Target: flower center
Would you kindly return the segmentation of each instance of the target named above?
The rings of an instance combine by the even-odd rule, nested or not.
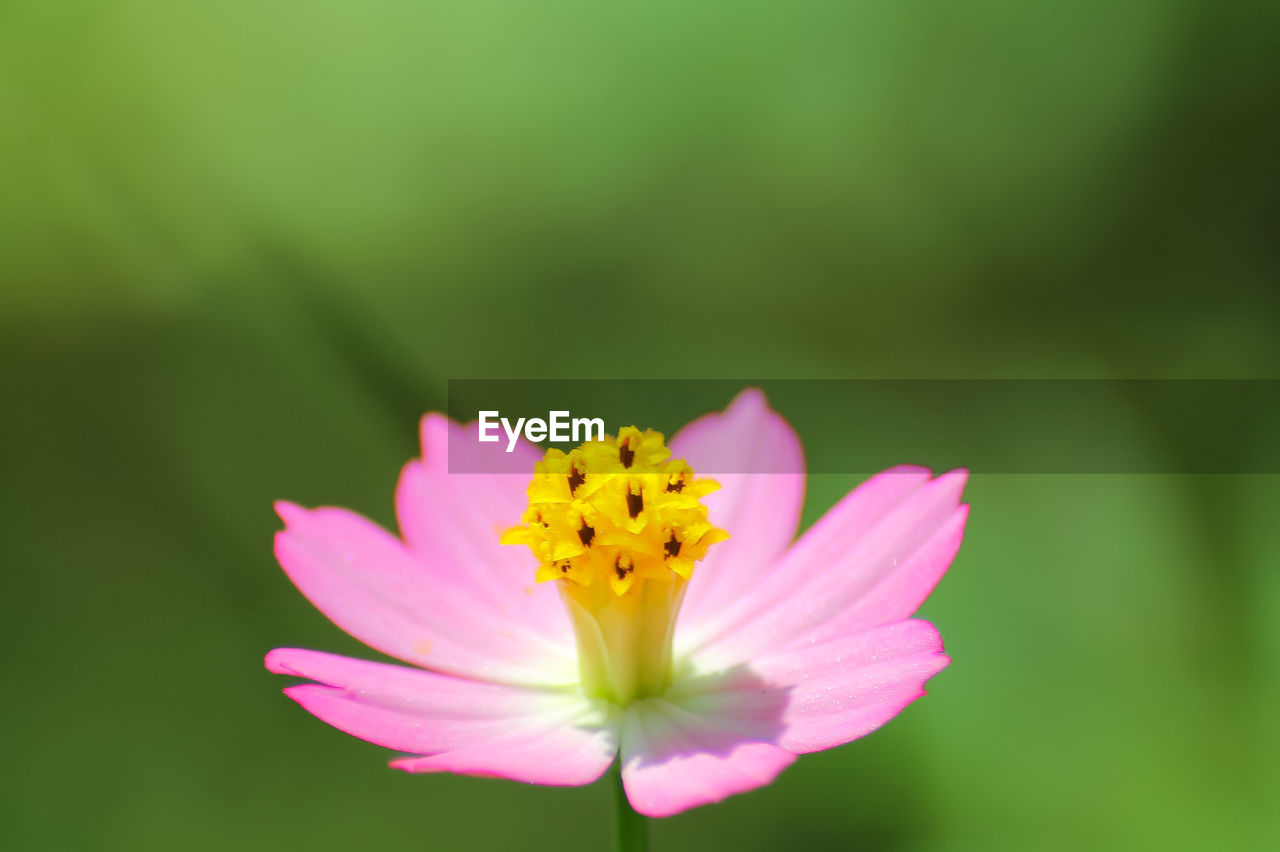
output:
[[[537,465],[528,490],[529,504],[520,524],[503,533],[502,544],[527,544],[538,561],[537,582],[556,581],[576,632],[582,682],[587,693],[625,704],[638,698],[661,694],[670,685],[672,634],[687,580],[709,546],[729,536],[711,524],[700,498],[720,487],[714,480],[698,479],[684,460],[672,460],[661,433],[626,427],[615,437],[588,442],[567,453],[551,448]]]

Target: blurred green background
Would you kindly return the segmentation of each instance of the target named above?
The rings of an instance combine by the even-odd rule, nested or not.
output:
[[[327,728],[283,697],[260,656],[279,644],[363,653],[293,590],[271,557],[272,499],[346,505],[389,523],[397,470],[416,450],[416,417],[443,404],[446,379],[465,377],[1278,377],[1280,370],[1277,4],[1266,2],[925,3],[413,0],[175,3],[156,0],[0,2],[0,539],[5,688],[0,847],[16,850],[601,849],[609,833],[610,793],[604,786],[566,790],[386,770],[383,751]],[[968,541],[924,614],[939,624],[956,661],[904,715],[868,739],[798,761],[772,787],[657,824],[656,850],[819,848],[942,850],[1277,848],[1280,620],[1279,476],[975,476]],[[855,483],[849,476],[813,479],[806,523]],[[811,457],[838,460],[841,441],[808,441]]]

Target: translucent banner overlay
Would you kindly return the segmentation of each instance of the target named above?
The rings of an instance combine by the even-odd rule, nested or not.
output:
[[[868,474],[901,464],[919,464],[939,471],[964,466],[975,473],[1130,474],[1280,474],[1280,380],[564,380],[450,379],[448,414],[465,426],[450,433],[449,468],[452,473],[531,473],[529,449],[508,451],[513,434],[543,439],[535,445],[540,454],[550,447],[572,448],[602,421],[604,433],[615,435],[624,425],[656,429],[670,438],[686,423],[729,406],[746,388],[759,388],[772,408],[792,424],[805,448],[807,472]],[[794,460],[765,450],[746,457],[729,453],[696,468],[699,474],[798,473]],[[482,442],[479,422],[483,413],[486,425]]]

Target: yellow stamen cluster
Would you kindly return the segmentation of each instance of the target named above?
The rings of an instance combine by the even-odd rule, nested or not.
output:
[[[528,490],[529,504],[521,525],[511,528],[501,538],[503,544],[527,544],[538,561],[537,581],[561,579],[581,587],[600,587],[606,580],[614,596],[630,594],[640,580],[686,581],[710,545],[729,537],[709,522],[700,498],[720,488],[713,480],[694,478],[693,470],[682,460],[671,460],[661,432],[626,427],[615,437],[590,441],[567,453],[551,448],[537,465]]]

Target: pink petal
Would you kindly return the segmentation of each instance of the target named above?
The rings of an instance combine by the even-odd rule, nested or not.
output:
[[[392,761],[393,767],[416,773],[445,772],[503,778],[535,784],[565,786],[588,784],[598,779],[614,760],[618,746],[619,713],[616,706],[602,700],[587,700],[579,694],[565,693],[560,697],[564,705],[560,711],[510,723],[500,733],[468,746],[436,755]]]
[[[721,484],[721,489],[703,499],[711,521],[730,533],[730,538],[711,547],[688,587],[681,613],[681,628],[691,639],[700,633],[699,626],[727,606],[746,587],[776,565],[796,534],[804,496],[804,457],[798,437],[784,418],[769,408],[763,393],[755,388],[742,391],[724,412],[705,415],[682,428],[670,441],[673,457],[686,459],[698,474],[711,476]]]
[[[553,584],[533,582],[537,565],[527,548],[498,544],[502,531],[519,523],[526,506],[526,490],[541,454],[529,443],[520,440],[511,454],[505,454],[505,437],[501,446],[476,444],[475,424],[459,425],[438,414],[427,414],[421,422],[422,458],[406,464],[396,491],[396,517],[407,545],[437,574],[456,586],[467,588],[476,599],[487,602],[491,608],[517,618],[529,631],[541,634],[554,643],[572,647],[574,641],[571,627]],[[519,469],[520,473],[449,472],[450,449],[493,450],[503,456],[501,470]]]
[[[345,732],[387,748],[418,753],[434,753],[458,749],[495,738],[517,725],[540,719],[560,717],[583,702],[563,692],[469,680],[422,670],[300,649],[283,648],[272,651],[266,656],[266,667],[274,673],[292,675],[320,682],[288,687],[284,692],[317,717]]]
[[[910,614],[949,565],[968,510],[959,503],[966,473],[958,470],[932,480],[920,469],[894,469],[872,479],[846,497],[801,538],[774,572],[742,594],[737,604],[718,619],[715,638],[698,647],[683,649],[699,671],[714,671],[755,658],[765,649],[781,649],[798,640],[838,635],[822,628],[829,621],[842,619],[849,630],[870,626],[877,618],[896,619]]]
[[[951,564],[961,545],[970,507],[964,503],[909,558],[902,562],[840,613],[797,635],[789,645],[811,644],[850,635],[874,626],[908,618],[921,606]]]
[[[622,778],[629,801],[638,812],[653,817],[669,816],[695,806],[721,801],[726,797],[768,784],[795,759],[795,755],[776,745],[746,737],[720,726],[713,718],[698,715],[661,698],[649,698],[627,707],[623,723],[622,746]]]
[[[771,741],[794,752],[805,753],[833,747],[863,736],[884,724],[915,699],[924,695],[923,684],[948,664],[937,630],[922,620],[904,620],[850,636],[786,652],[770,654],[731,674],[690,679],[673,687],[666,697],[691,711],[713,718],[745,736]]]
[[[276,535],[276,554],[281,566],[306,597],[339,627],[371,647],[402,660],[436,670],[485,680],[537,685],[574,684],[578,679],[575,645],[569,636],[562,646],[476,595],[474,588],[423,563],[397,539],[369,521],[343,509],[323,508],[310,511],[282,502],[276,507],[287,528]]]

